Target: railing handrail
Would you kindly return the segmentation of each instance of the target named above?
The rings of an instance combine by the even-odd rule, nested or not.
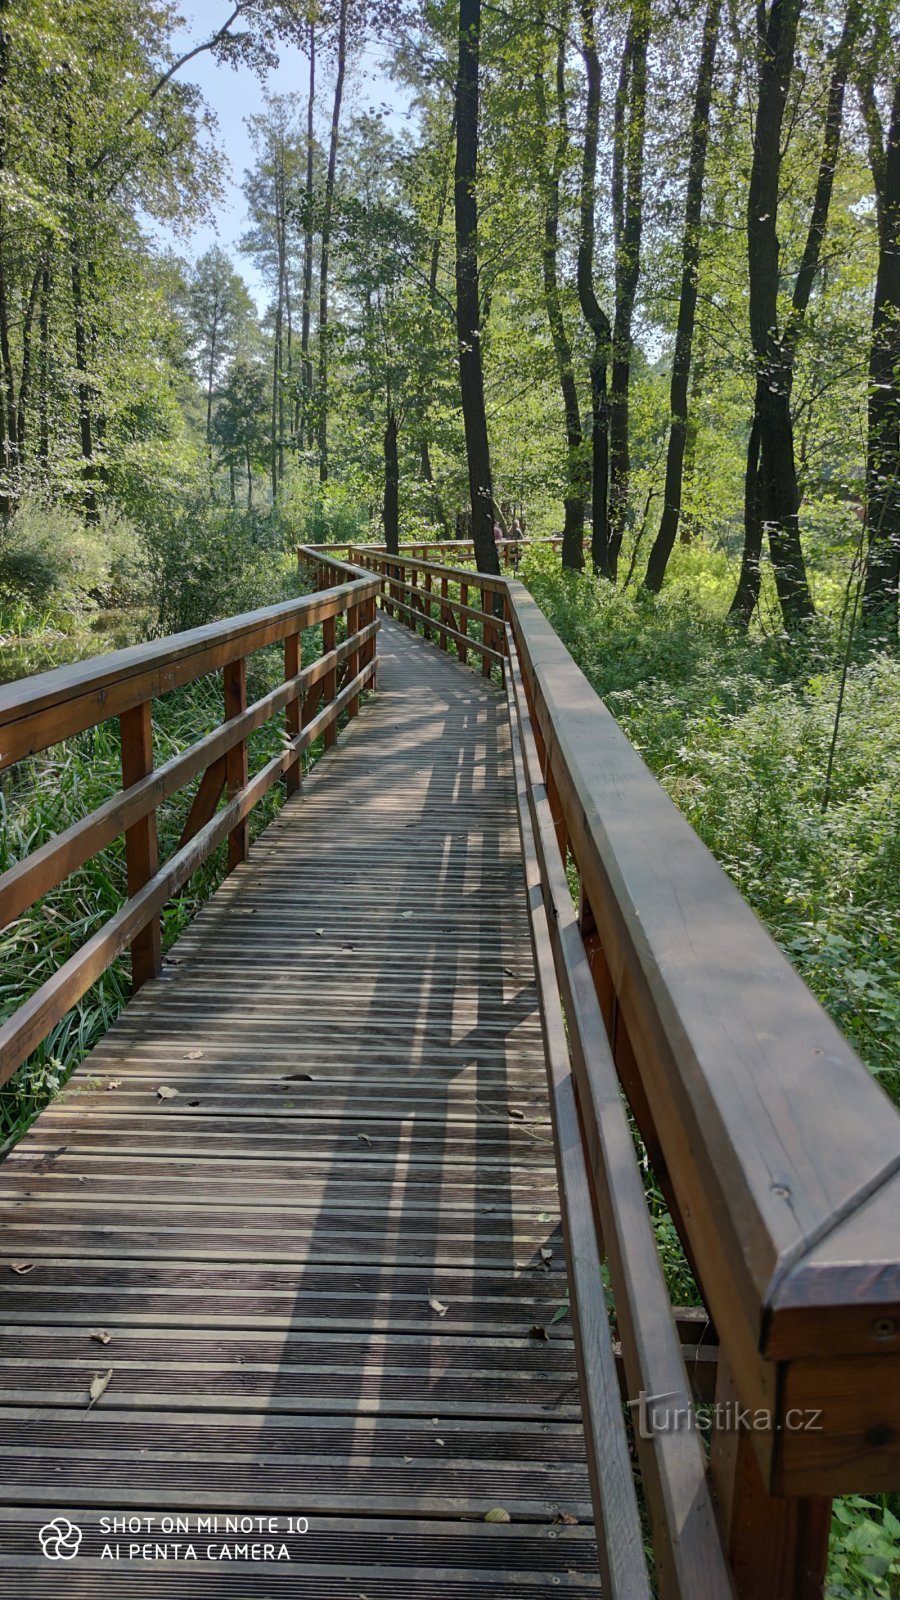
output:
[[[574,1063],[584,1015],[571,985],[584,982],[585,954],[607,1038],[593,1043],[593,1060],[607,1046],[715,1328],[719,1350],[717,1399],[765,1422],[731,1439],[728,1423],[714,1432],[711,1469],[738,1594],[789,1599],[822,1591],[830,1496],[900,1487],[900,1265],[897,1260],[897,1218],[900,1213],[900,1115],[635,750],[522,583],[491,578],[492,589],[504,595],[558,850],[557,890],[542,884],[548,921],[577,933],[581,976],[563,975],[553,934],[559,992],[570,986],[566,1017]],[[440,604],[453,618],[455,596],[434,593],[434,578],[480,584],[484,575],[405,557],[387,557],[399,572],[428,573],[431,586],[411,620],[427,630],[432,607]],[[627,1299],[615,1303],[634,1401],[634,1374],[672,1390],[659,1352],[643,1367],[635,1353]],[[610,1185],[591,1088],[582,1077],[581,1125],[595,1183]],[[582,896],[576,919],[562,868],[568,857],[577,871]],[[680,1468],[658,1499],[671,1510],[685,1481]],[[671,1594],[699,1595],[707,1589],[675,1583]]]
[[[104,720],[147,698],[154,698],[295,632],[322,620],[338,590],[343,598],[342,609],[373,597],[378,589],[370,574],[348,566],[354,579],[331,590],[302,596],[168,636],[85,659],[0,686],[0,769]],[[46,715],[55,709],[61,712],[58,725]],[[34,736],[23,738],[24,725],[29,722]],[[110,705],[110,690],[118,690],[116,704]],[[218,652],[211,663],[210,652]]]
[[[344,582],[315,593],[92,660],[13,684],[5,706],[15,714],[2,732],[2,766],[117,716],[121,731],[122,789],[0,875],[0,928],[6,925],[123,833],[127,867],[127,898],[115,913],[0,1025],[0,1081],[1,1085],[121,953],[130,946],[134,988],[161,972],[160,915],[165,905],[220,843],[228,839],[228,871],[247,857],[249,813],[280,777],[291,794],[300,786],[302,753],[321,735],[327,747],[335,742],[340,715],[355,716],[362,691],[374,681],[376,637],[375,599],[380,583],[355,566],[329,561],[331,571],[347,575]],[[225,718],[220,727],[162,765],[154,766],[152,703],[160,694],[222,668]],[[202,772],[176,851],[162,867],[158,858],[156,807]],[[278,641],[284,644],[284,682],[248,705],[246,657]],[[282,710],[287,721],[281,748],[256,774],[249,776],[247,739]],[[302,667],[301,633],[321,621],[324,652],[319,660]],[[336,618],[347,613],[346,639],[336,642]]]

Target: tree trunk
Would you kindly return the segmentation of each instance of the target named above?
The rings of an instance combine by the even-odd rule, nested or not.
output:
[[[384,435],[384,454],[385,476],[383,511],[384,534],[386,547],[392,553],[399,553],[399,480],[398,425],[395,411],[390,408]]]
[[[737,587],[728,614],[744,627],[748,626],[758,599],[760,584],[760,564],[762,548],[763,530],[759,480],[760,428],[758,416],[755,410],[748,441],[744,497],[744,542],[741,570]]]
[[[593,335],[594,345],[590,366],[592,425],[592,562],[595,573],[611,579],[607,496],[609,460],[607,373],[612,333],[610,320],[597,301],[594,284],[595,195],[601,85],[601,68],[596,43],[594,0],[579,0],[582,47],[586,70],[587,90],[580,204],[580,220],[577,262],[577,285],[582,314]]]
[[[249,510],[252,506],[252,493],[253,489],[252,474],[252,465],[250,448],[248,444],[245,450],[247,481],[247,507]]]
[[[50,374],[50,304],[52,288],[50,245],[48,245],[48,252],[43,265],[39,319],[39,370],[37,459],[45,473],[49,467],[49,396]]]
[[[544,230],[542,257],[544,300],[556,362],[563,403],[567,446],[562,565],[573,570],[583,570],[585,503],[589,486],[579,402],[571,346],[562,312],[558,271],[560,187],[569,144],[565,87],[565,45],[567,29],[561,28],[556,60],[556,97],[558,111],[554,150],[549,148],[555,137],[549,125],[542,64],[536,77],[536,95],[543,139],[541,160],[544,197]],[[567,8],[563,23],[568,23]]]
[[[494,503],[483,379],[477,236],[478,210],[476,186],[479,133],[479,69],[481,0],[460,0],[458,73],[455,88],[456,152],[454,194],[456,249],[456,310],[461,398],[465,434],[475,556],[478,569],[499,575],[499,560],[493,537]]]
[[[898,591],[900,587],[900,78],[896,79],[886,149],[882,140],[879,160],[873,147],[873,166],[878,204],[879,257],[875,291],[869,369],[867,468],[867,556],[863,600],[865,616],[887,630],[889,639],[895,642],[898,628]]]
[[[337,48],[337,72],[333,105],[322,221],[319,296],[319,355],[317,409],[317,430],[320,482],[327,482],[329,470],[328,447],[328,277],[340,116],[346,67],[346,53],[348,0],[340,0]]]
[[[0,189],[0,362],[2,366],[2,395],[0,399],[0,471],[2,478],[0,489],[0,513],[5,519],[11,512],[14,501],[14,475],[16,448],[16,418],[15,391],[9,337],[10,320],[6,271],[6,221],[3,195]],[[7,149],[5,95],[8,72],[9,38],[0,12],[0,179],[5,177]]]
[[[646,104],[647,60],[650,20],[648,0],[637,0],[632,8],[621,61],[616,101],[612,181],[612,193],[615,248],[615,298],[609,414],[609,562],[611,578],[616,578],[618,558],[628,520],[630,479],[629,400],[633,313],[640,268],[640,254],[643,219],[643,180]]]
[[[660,590],[679,527],[688,425],[688,403],[700,257],[702,204],[708,143],[708,125],[720,21],[721,0],[709,0],[704,22],[701,54],[695,92],[687,182],[679,309],[670,390],[670,421],[663,510],[657,535],[648,562],[644,585],[654,593]]]
[[[757,373],[754,421],[759,437],[759,482],[756,491],[768,534],[779,599],[785,624],[790,629],[814,614],[800,543],[799,505],[790,410],[791,358],[778,331],[779,248],[777,230],[783,115],[793,64],[801,0],[772,0],[767,15],[761,7],[757,106],[747,212],[750,328]],[[745,602],[731,607],[735,616],[745,615]],[[752,571],[752,551],[745,553],[744,567]]]
[[[311,7],[308,28],[310,74],[307,107],[307,134],[306,167],[304,198],[303,267],[301,313],[301,390],[300,447],[304,448],[307,438],[312,441],[312,414],[313,370],[310,349],[313,253],[314,145],[314,124],[316,56],[315,16]]]

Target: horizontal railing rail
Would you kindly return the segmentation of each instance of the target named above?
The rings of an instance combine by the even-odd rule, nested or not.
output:
[[[607,1549],[607,1593],[642,1594],[631,1571],[616,1571],[614,1547],[633,1550],[634,1521],[608,1356],[609,1325],[597,1274],[603,1258],[611,1278],[613,1326],[632,1414],[661,1596],[710,1597],[734,1592],[741,1600],[806,1600],[823,1592],[832,1496],[900,1488],[900,1116],[638,755],[522,584],[479,574],[486,627],[496,622],[495,596],[502,595],[505,615],[500,644],[510,713],[571,1276],[572,1305],[597,1517]],[[706,1308],[718,1354],[708,1460],[699,1438],[698,1389],[663,1281],[633,1129],[639,1135]],[[473,575],[410,557],[369,554],[388,610],[391,583],[419,589]],[[398,615],[408,626],[425,628],[428,601]]]
[[[5,927],[121,835],[125,841],[127,897],[123,905],[0,1025],[0,1083],[4,1083],[120,954],[130,947],[134,989],[162,970],[160,912],[217,847],[227,839],[229,872],[247,856],[249,815],[282,776],[289,794],[300,786],[302,754],[321,736],[327,748],[335,742],[339,717],[356,715],[362,691],[375,682],[378,582],[357,567],[331,562],[335,583],[324,591],[18,681],[0,688],[0,770],[116,716],[120,722],[122,786],[108,801],[43,844],[0,876],[0,928]],[[220,727],[159,767],[154,765],[152,706],[157,697],[216,671],[222,671],[225,719]],[[163,866],[158,862],[157,807],[202,773],[176,851]],[[284,682],[248,705],[246,660],[258,651],[279,642],[284,648]],[[286,715],[283,748],[250,778],[247,738],[282,711]],[[318,623],[322,626],[323,654],[304,668],[301,663],[301,634]],[[344,618],[346,638],[336,642],[337,619]]]

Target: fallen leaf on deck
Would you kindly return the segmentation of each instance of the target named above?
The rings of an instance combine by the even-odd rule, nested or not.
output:
[[[117,1089],[120,1085],[121,1080],[116,1079],[114,1080],[108,1080],[105,1085],[106,1090],[112,1090]]]
[[[109,1369],[104,1373],[96,1374],[91,1381],[89,1391],[90,1397],[87,1409],[97,1402],[105,1392],[108,1387],[113,1375],[113,1369]]]
[[[367,1145],[372,1146],[372,1139],[366,1133],[360,1133],[356,1136],[360,1142],[363,1142]]]
[[[545,1341],[548,1340],[549,1336],[545,1327],[538,1324],[533,1324],[529,1331],[529,1336],[536,1339]]]
[[[569,1304],[564,1304],[557,1308],[551,1319],[551,1325],[560,1321],[569,1314]]]
[[[158,1099],[165,1100],[175,1099],[178,1095],[178,1091],[174,1088],[167,1086],[160,1086],[157,1090]]]
[[[552,1249],[548,1247],[541,1247],[540,1251],[540,1255],[543,1261],[548,1262],[552,1259],[554,1253]]]
[[[10,1270],[19,1275],[23,1275],[33,1270],[34,1262],[25,1262],[23,1263],[12,1263]]]
[[[512,1119],[525,1121],[525,1113],[517,1108],[510,1107],[508,1110],[508,1116]]]
[[[555,1524],[574,1525],[578,1525],[579,1519],[575,1516],[566,1512],[559,1510],[554,1519]]]
[[[490,1510],[485,1514],[484,1521],[487,1523],[508,1523],[512,1521],[509,1512],[503,1508],[495,1507]]]
[[[91,1330],[90,1337],[93,1340],[105,1346],[112,1340],[109,1331],[97,1329],[98,1330]]]
[[[315,934],[320,937],[324,937],[326,931],[324,927],[322,928],[318,928],[314,930]]]
[[[428,1302],[431,1309],[439,1316],[444,1316],[448,1310],[448,1306],[435,1297],[430,1297]]]

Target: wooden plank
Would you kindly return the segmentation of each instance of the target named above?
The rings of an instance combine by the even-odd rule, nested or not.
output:
[[[284,673],[286,681],[294,680],[300,673],[302,661],[302,641],[300,633],[287,635],[284,644]],[[301,727],[301,702],[299,696],[288,700],[285,710],[285,727],[288,738],[293,739],[299,735]],[[302,761],[299,754],[296,759],[287,769],[285,775],[286,792],[290,795],[296,793],[300,787],[302,775]]]
[[[210,765],[204,774],[193,800],[176,849],[181,849],[213,818],[226,783],[226,756],[222,755]]]

